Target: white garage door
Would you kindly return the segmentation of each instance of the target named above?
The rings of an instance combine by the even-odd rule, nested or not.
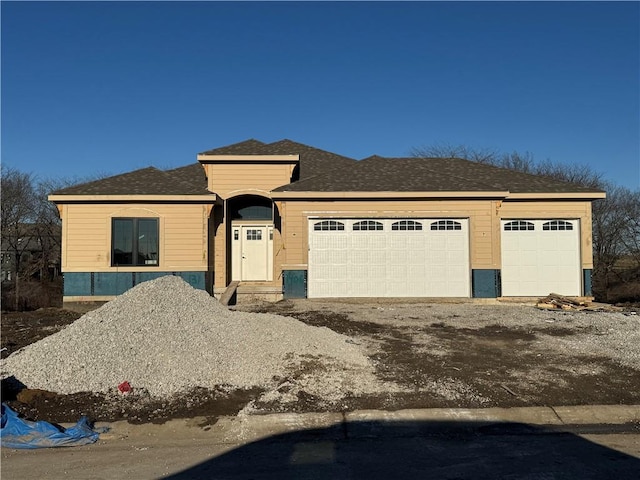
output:
[[[329,220],[309,219],[309,232],[308,298],[337,297],[470,297],[469,243],[468,219],[445,220],[439,219],[335,219]]]
[[[579,296],[581,292],[580,231],[578,220],[503,220],[501,224],[502,258],[502,296],[545,296],[552,293],[570,296]]]

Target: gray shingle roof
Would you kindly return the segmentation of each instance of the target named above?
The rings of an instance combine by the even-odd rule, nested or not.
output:
[[[168,171],[162,171],[153,167],[149,167],[118,175],[70,187],[53,192],[52,195],[201,195],[211,194],[207,189],[207,184],[203,169],[198,163]]]
[[[430,158],[387,158],[373,156],[358,162],[338,174],[328,173],[277,188],[276,192],[373,192],[377,191],[394,192],[457,192],[462,191],[477,192],[507,191],[514,193],[588,193],[600,191],[539,176],[522,173],[460,159]]]
[[[265,145],[263,142],[253,139],[248,139],[248,140],[241,142],[201,152],[200,155],[250,155],[262,153],[261,148]]]
[[[359,161],[286,139],[268,144],[251,139],[246,141],[204,152],[210,155],[287,155],[296,154],[300,156],[300,173],[298,182],[276,188],[275,192],[440,192],[483,192],[508,191],[512,193],[597,193],[601,191],[544,177],[522,173],[511,170],[454,158],[386,158],[375,156]],[[151,167],[63,189],[52,193],[56,195],[209,195],[204,169],[198,162],[187,166],[164,171]]]
[[[357,160],[286,139],[268,144],[263,143],[253,139],[243,142],[234,144],[229,146],[202,152],[202,154],[213,155],[299,155],[300,159],[300,179],[308,178],[319,174],[323,174],[329,171],[339,171],[354,164]]]

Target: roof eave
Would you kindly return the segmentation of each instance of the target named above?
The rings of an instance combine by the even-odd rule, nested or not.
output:
[[[219,155],[197,154],[197,160],[202,163],[233,162],[245,162],[249,161],[270,162],[292,162],[299,161],[299,155],[259,155],[261,154],[253,155]]]
[[[498,198],[502,199],[509,195],[509,191],[479,191],[475,192],[471,191],[404,191],[400,192],[396,191],[341,191],[335,192],[297,191],[273,191],[270,196],[274,199],[292,199],[331,198],[345,199],[354,198],[456,198]]]
[[[135,203],[157,202],[170,203],[206,203],[204,204],[216,203],[218,199],[217,194],[192,195],[49,195],[48,200],[52,202],[61,204],[68,203],[89,203],[112,202]]]
[[[537,199],[545,200],[556,199],[589,200],[602,199],[606,198],[606,192],[540,192],[534,193],[509,193],[506,198],[506,200],[539,200]]]

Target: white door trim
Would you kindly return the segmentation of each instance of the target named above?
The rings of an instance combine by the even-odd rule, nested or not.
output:
[[[232,281],[273,281],[273,234],[274,226],[272,222],[237,222],[233,221],[231,227]]]

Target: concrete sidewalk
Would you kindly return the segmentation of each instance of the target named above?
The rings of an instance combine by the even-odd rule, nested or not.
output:
[[[335,430],[337,435],[344,438],[376,435],[375,429],[367,429],[366,424],[382,425],[389,423],[406,425],[406,435],[425,433],[423,429],[411,428],[412,425],[443,423],[471,424],[478,426],[500,423],[515,423],[541,427],[548,426],[559,430],[582,426],[607,425],[615,426],[636,424],[640,429],[640,405],[590,405],[586,406],[528,407],[473,409],[442,408],[401,410],[397,411],[365,410],[342,413],[288,413],[261,415],[245,415],[221,417],[211,426],[204,417],[170,421],[163,424],[132,425],[127,422],[100,423],[95,426],[109,428],[109,432],[101,435],[101,440],[130,437],[140,435],[159,434],[166,429],[175,434],[182,430],[191,437],[195,435],[215,439],[225,444],[253,441],[276,435],[315,429]]]
[[[112,480],[124,478],[141,479],[169,478],[174,479],[336,479],[439,478],[596,478],[636,479],[640,466],[640,406],[604,405],[596,406],[467,409],[427,409],[394,411],[359,411],[344,413],[281,414],[226,417],[211,422],[203,417],[170,421],[163,424],[134,425],[124,422],[97,425],[111,428],[95,445],[59,449],[21,450],[2,449],[2,479],[38,478],[43,479],[74,478]]]

